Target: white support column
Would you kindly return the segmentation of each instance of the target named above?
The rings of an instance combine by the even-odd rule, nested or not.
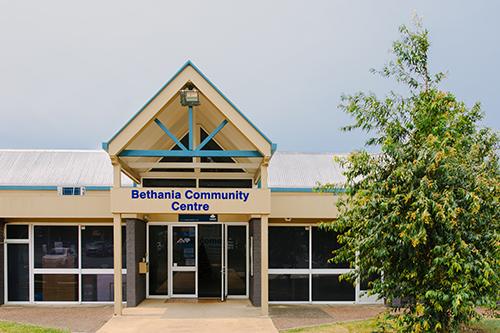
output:
[[[115,213],[113,216],[113,240],[114,266],[114,315],[121,316],[122,314],[122,299],[123,301],[122,292],[122,230],[121,221],[122,223],[121,215]],[[122,168],[117,158],[112,157],[113,173],[113,188],[121,188],[121,180]]]
[[[122,292],[122,237],[121,214],[113,214],[113,227],[114,257],[114,315],[121,316],[122,314],[122,299],[123,301]]]
[[[121,183],[121,177],[122,169],[120,164],[117,159],[118,158],[112,158],[113,172],[113,187],[116,188],[120,188],[122,184]]]

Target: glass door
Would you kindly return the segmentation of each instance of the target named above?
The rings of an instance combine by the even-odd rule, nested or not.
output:
[[[172,276],[170,280],[172,285],[171,292],[172,297],[196,297],[198,292],[197,277],[197,247],[196,243],[197,235],[197,229],[196,225],[184,226],[172,226],[172,253],[171,272]]]
[[[230,224],[225,226],[225,258],[224,262],[225,266],[225,296],[236,298],[244,298],[248,297],[248,286],[249,250],[247,244],[248,234],[247,225],[232,225]]]
[[[223,259],[223,224],[198,224],[198,297],[215,298],[224,298],[223,289],[224,284],[223,279],[223,266],[224,268]]]

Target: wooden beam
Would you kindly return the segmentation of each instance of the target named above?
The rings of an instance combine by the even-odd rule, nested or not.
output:
[[[189,179],[193,179],[197,178],[202,179],[248,179],[253,180],[253,174],[245,173],[234,173],[202,172],[145,172],[140,174],[142,178],[163,178],[174,179],[178,178]]]
[[[149,169],[153,168],[172,169],[195,168],[206,169],[245,169],[256,170],[260,168],[260,163],[201,163],[183,163],[179,162],[175,163],[157,162],[132,162],[127,164],[130,168],[137,169]]]
[[[171,150],[124,150],[118,155],[121,157],[259,157],[259,158],[264,156],[258,151],[252,150],[215,150],[193,151]]]

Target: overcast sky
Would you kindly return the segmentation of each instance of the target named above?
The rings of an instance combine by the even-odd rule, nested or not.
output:
[[[404,1],[400,0],[388,1],[150,1],[0,1],[0,148],[71,148],[94,149],[107,140],[190,58],[281,150],[345,152],[363,147],[364,136],[359,133],[343,133],[338,129],[350,119],[337,108],[341,94],[371,90],[382,95],[395,85],[369,73],[369,68],[380,68],[388,59],[391,42],[398,37],[397,27],[403,23],[409,23],[414,11],[420,15],[431,36],[431,67],[436,70],[446,70],[450,74],[443,85],[468,104],[480,101],[486,116],[485,124],[498,130],[500,122],[500,1]]]

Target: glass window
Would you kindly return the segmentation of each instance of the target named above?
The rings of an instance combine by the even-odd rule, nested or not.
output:
[[[195,250],[196,252],[195,227],[172,227],[173,235],[173,266],[195,266],[196,263]]]
[[[113,274],[82,274],[82,301],[87,302],[93,301],[100,302],[112,302],[114,299],[114,278]],[[122,281],[123,285],[122,294],[123,300],[126,300],[126,275],[122,275]]]
[[[269,301],[309,301],[309,275],[305,274],[269,274]]]
[[[338,234],[332,231],[328,231],[317,227],[313,227],[312,232],[312,268],[349,268],[349,264],[345,262],[337,263],[329,262],[327,261],[333,257],[332,251],[340,248],[340,245],[337,241],[337,236]]]
[[[367,278],[361,278],[360,286],[360,290],[367,290],[371,289],[371,283],[375,280],[380,278],[380,275],[378,274],[372,274]]]
[[[312,289],[313,287],[312,293],[313,301],[355,301],[355,289],[353,285],[346,281],[339,281],[339,275],[322,274],[320,275],[312,275]]]
[[[78,301],[78,274],[35,274],[35,301],[52,301],[56,302],[63,301]]]
[[[78,226],[34,226],[34,264],[35,268],[78,268]]]
[[[149,229],[149,290],[149,295],[168,295],[168,226],[150,226]]]
[[[269,227],[269,268],[309,268],[309,230],[305,227]]]
[[[246,295],[246,226],[227,226],[227,279],[228,295]]]
[[[82,268],[113,268],[113,226],[83,226],[81,231],[82,253],[81,259],[82,261]]]
[[[7,239],[27,239],[29,238],[28,225],[7,225]]]
[[[190,295],[195,294],[195,272],[189,272],[177,271],[172,273],[173,283],[173,294],[179,295],[183,294],[186,295]]]
[[[7,244],[7,266],[8,272],[7,276],[8,290],[8,301],[29,301],[29,244]]]

